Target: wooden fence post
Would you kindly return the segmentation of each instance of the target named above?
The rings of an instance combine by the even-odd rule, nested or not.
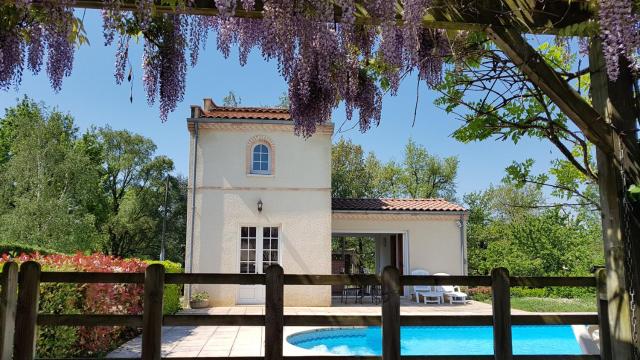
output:
[[[18,277],[18,294],[14,348],[14,360],[31,360],[35,357],[37,313],[38,313],[40,277],[41,268],[39,263],[32,261],[27,261],[20,266],[20,271]]]
[[[0,360],[11,360],[13,356],[14,335],[15,327],[17,300],[18,270],[18,264],[14,262],[6,262],[3,266],[0,294]]]
[[[607,290],[606,279],[607,277],[605,268],[602,268],[597,270],[595,274],[597,286],[596,288],[597,292],[597,307],[599,322],[599,331],[600,355],[602,360],[608,360],[612,358],[611,343],[608,310]]]
[[[163,309],[163,300],[164,280],[165,270],[163,265],[159,264],[151,264],[146,269],[145,274],[144,291],[142,349],[142,360],[159,360],[161,356]]]
[[[512,342],[511,321],[510,294],[510,283],[508,270],[504,268],[496,268],[491,271],[492,291],[493,330],[494,344],[494,358],[497,360],[513,360]]]
[[[283,357],[283,338],[284,316],[284,306],[283,302],[284,290],[284,275],[283,268],[279,265],[275,264],[268,267],[266,270],[265,319],[265,360],[281,360]]]
[[[400,360],[400,293],[401,289],[400,282],[400,277],[398,269],[393,266],[388,266],[384,268],[382,275],[382,360]]]

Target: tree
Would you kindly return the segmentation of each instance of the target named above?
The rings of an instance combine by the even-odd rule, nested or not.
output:
[[[532,176],[529,171],[532,164],[530,160],[509,168],[510,175],[520,183],[529,182],[554,188],[554,193],[567,199],[578,197],[595,207],[593,189],[598,180],[593,159],[593,147],[582,133],[572,127],[567,116],[551,100],[540,87],[530,82],[518,68],[512,64],[505,54],[488,43],[486,37],[477,37],[469,47],[478,49],[477,54],[455,68],[447,70],[444,82],[435,89],[442,95],[434,102],[447,112],[456,115],[463,123],[453,134],[454,138],[464,143],[484,140],[492,137],[504,141],[511,141],[517,144],[523,137],[545,140],[558,149],[564,158],[556,162],[552,168],[566,174],[570,174],[570,178],[555,177],[556,182],[549,182],[549,176]],[[547,62],[568,81],[572,81],[578,90],[585,91],[589,88],[590,78],[586,69],[576,69],[580,64],[577,55],[567,52],[563,46],[544,43],[539,46],[539,51]],[[568,165],[574,167],[576,171],[569,171]]]
[[[404,193],[413,198],[430,198],[441,197],[451,200],[455,200],[455,180],[457,173],[458,161],[456,157],[449,157],[442,159],[434,155],[430,155],[424,146],[418,145],[410,138],[405,147],[404,160],[400,182]]]
[[[157,254],[151,254],[149,245],[159,241],[157,229],[162,215],[159,210],[163,202],[166,176],[173,170],[173,162],[165,156],[153,156],[157,146],[149,139],[125,130],[115,130],[105,127],[93,131],[85,135],[85,143],[99,144],[100,150],[96,165],[100,172],[105,206],[105,210],[100,227],[108,236],[103,246],[103,252],[118,256],[128,256],[135,255],[157,258]]]
[[[238,107],[242,102],[241,98],[236,96],[235,92],[231,90],[223,99],[223,106],[230,107]]]
[[[587,177],[568,161],[564,159],[556,159],[551,162],[551,166],[546,173],[536,174],[532,174],[531,169],[534,163],[534,159],[528,159],[523,162],[515,162],[506,168],[508,180],[519,186],[526,184],[531,184],[540,189],[544,188],[551,189],[551,194],[556,200],[553,204],[545,205],[552,207],[570,207],[587,208],[593,211],[601,211],[600,207],[598,185],[593,178]],[[581,151],[575,148],[574,151]]]
[[[365,163],[364,152],[361,146],[352,143],[351,140],[341,139],[332,146],[332,196],[340,198],[363,198],[371,196],[371,178],[375,175],[371,172],[375,167],[371,159],[368,163],[369,167]]]
[[[95,228],[95,217],[86,209],[98,192],[98,173],[93,169],[89,158],[76,143],[78,130],[74,126],[72,117],[56,110],[50,111],[43,105],[39,104],[25,97],[17,106],[6,110],[5,117],[0,120],[0,141],[3,161],[0,165],[2,172],[0,176],[0,240],[4,242],[14,242],[39,246],[64,252],[95,250],[101,238]]]
[[[353,144],[350,140],[341,139],[332,146],[332,197],[360,198],[403,197],[421,198],[442,197],[451,200],[455,200],[455,180],[457,173],[458,160],[454,157],[441,158],[429,154],[424,146],[419,145],[410,139],[405,147],[404,158],[402,164],[391,160],[383,164],[372,151],[365,155],[361,146]]]
[[[546,207],[542,191],[536,186],[530,184],[519,187],[506,181],[499,186],[482,191],[465,195],[464,200],[470,210],[467,233],[467,246],[469,265],[469,273],[475,275],[487,275],[494,267],[507,267],[513,275],[528,276],[581,276],[588,275],[591,267],[604,263],[599,219],[586,207],[573,212],[566,212],[558,207]]]
[[[279,97],[279,101],[276,105],[275,107],[278,108],[289,109],[290,107],[290,100],[287,92],[283,92]]]

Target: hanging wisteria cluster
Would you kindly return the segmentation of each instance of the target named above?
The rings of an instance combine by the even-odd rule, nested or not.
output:
[[[31,6],[29,0],[16,1],[11,7],[5,5],[0,18],[0,89],[7,90],[13,86],[20,84],[25,66],[34,73],[40,73],[43,63],[53,89],[57,91],[61,90],[63,77],[71,75],[76,41],[82,41],[78,32],[78,23],[73,14],[73,10],[66,1],[47,2],[36,8]]]
[[[265,59],[276,61],[281,74],[289,84],[290,109],[297,133],[306,136],[313,134],[317,126],[328,121],[332,111],[343,100],[349,120],[357,111],[360,129],[364,131],[380,121],[383,92],[389,90],[393,95],[397,92],[402,74],[414,69],[429,86],[440,82],[444,57],[450,55],[450,47],[443,31],[424,29],[420,24],[432,0],[404,0],[404,25],[398,26],[395,2],[386,0],[367,0],[366,5],[371,16],[379,21],[375,24],[356,24],[356,0],[311,1],[272,0],[265,2],[262,19],[233,17],[237,10],[254,10],[254,0],[214,0],[220,16],[200,16],[181,14],[153,14],[153,0],[137,0],[137,11],[121,11],[119,0],[105,0],[105,8],[102,12],[105,45],[116,44],[115,82],[121,84],[132,71],[129,59],[129,45],[135,35],[143,34],[142,79],[148,102],[152,104],[159,98],[160,114],[163,121],[184,97],[187,63],[195,65],[210,33],[216,34],[217,48],[227,58],[233,45],[239,47],[239,62],[244,65],[252,48],[257,48]],[[23,0],[14,7],[20,12],[20,24],[4,24],[0,37],[0,86],[4,89],[19,84],[25,62],[35,74],[39,69],[47,53],[47,71],[54,89],[59,91],[63,76],[69,75],[73,59],[73,12],[67,4],[58,0],[38,3],[38,7],[32,5],[29,0]],[[338,19],[334,7],[341,9]]]
[[[629,62],[632,68],[637,68],[636,59],[640,45],[640,18],[634,8],[633,0],[599,0],[599,20],[603,45],[603,50],[606,61],[609,78],[616,79],[619,72],[619,61],[621,56],[625,57]]]
[[[279,71],[289,85],[290,108],[298,134],[305,136],[313,134],[317,126],[329,120],[332,110],[343,100],[348,120],[357,112],[360,130],[365,131],[380,121],[383,94],[388,91],[395,96],[403,75],[413,71],[431,87],[441,82],[444,61],[452,55],[452,44],[445,31],[423,28],[422,21],[433,0],[360,0],[357,4],[365,7],[370,22],[356,22],[363,9],[356,7],[356,0],[264,0],[261,18],[234,17],[237,12],[254,10],[255,0],[214,0],[219,16],[186,15],[192,0],[178,1],[175,14],[161,14],[154,12],[154,0],[136,0],[136,11],[123,11],[119,0],[104,0],[105,8],[102,12],[105,45],[116,45],[115,80],[119,85],[127,78],[131,81],[133,71],[129,57],[130,41],[141,36],[144,40],[142,64],[142,79],[148,103],[152,104],[159,98],[160,116],[164,120],[183,98],[188,64],[195,65],[210,33],[216,35],[217,49],[227,58],[233,46],[239,47],[239,61],[244,66],[252,49],[258,49],[265,59],[277,61]],[[75,44],[84,41],[80,22],[74,17],[71,0],[18,0],[0,5],[0,87],[5,90],[19,84],[25,66],[37,74],[44,63],[54,91],[61,88],[63,78],[71,73]],[[617,76],[619,55],[625,55],[632,63],[640,44],[638,33],[638,19],[631,0],[599,0],[599,14],[608,72],[613,79]]]

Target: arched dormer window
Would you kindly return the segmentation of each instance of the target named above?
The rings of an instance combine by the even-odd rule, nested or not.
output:
[[[264,136],[257,136],[252,138],[247,145],[247,174],[254,175],[274,175],[275,166],[274,165],[274,147],[271,140]]]
[[[268,145],[263,143],[259,143],[253,146],[252,155],[251,174],[270,174],[271,165],[270,162],[270,150]]]

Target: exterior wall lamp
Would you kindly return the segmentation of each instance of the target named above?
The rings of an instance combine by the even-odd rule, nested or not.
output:
[[[262,212],[263,207],[263,203],[261,199],[259,201],[258,199],[257,206],[258,212]]]

